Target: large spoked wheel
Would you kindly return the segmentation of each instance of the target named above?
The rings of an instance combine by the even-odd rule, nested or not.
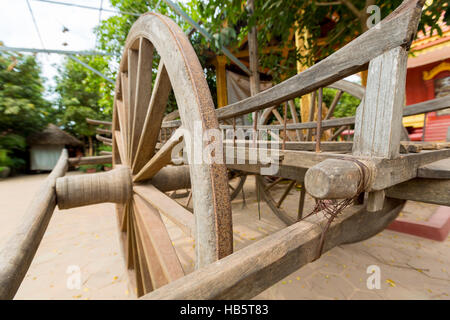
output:
[[[166,206],[168,211],[180,210],[176,203],[153,186],[151,179],[163,169],[170,169],[171,151],[181,141],[194,136],[194,125],[200,126],[203,131],[209,129],[218,129],[218,122],[215,116],[213,102],[204,75],[203,70],[188,39],[179,27],[168,18],[158,14],[148,13],[140,17],[132,27],[127,38],[116,83],[113,120],[113,164],[129,166],[133,177],[133,197],[124,205],[117,205],[116,209],[127,268],[131,275],[130,279],[135,285],[138,296],[157,288],[184,275],[182,268],[160,215]],[[196,266],[201,267],[232,253],[232,234],[231,211],[226,168],[223,164],[206,163],[189,163],[189,170],[195,226],[190,230],[196,241]],[[174,94],[182,124],[165,143],[159,142],[161,127],[171,89]],[[157,207],[151,200],[160,199]],[[192,150],[188,149],[188,158],[192,158]],[[178,177],[169,175],[173,180]]]
[[[275,215],[287,225],[291,224],[302,218],[304,211],[306,193],[301,181],[285,179],[279,177],[257,176],[257,183],[261,196]],[[365,88],[358,84],[343,80],[337,82],[328,86],[328,90],[334,91],[333,101],[327,106],[328,110],[324,120],[332,118],[334,111],[344,94],[350,95],[361,101],[365,93]],[[279,112],[276,107],[265,109],[259,119],[259,123],[263,125],[278,124],[283,123],[284,119],[289,123],[298,123],[299,119],[294,102],[290,100],[286,108],[282,108]],[[286,141],[312,141],[314,137],[311,130],[305,133],[303,130],[288,130],[287,133]],[[343,130],[348,127],[345,126],[328,133],[327,141],[332,141],[336,139]],[[288,207],[297,207],[297,212],[294,214],[285,209]],[[317,110],[316,102],[310,106],[310,111]],[[284,112],[285,110],[289,111],[285,116]],[[274,137],[277,139],[282,139],[282,137]],[[310,118],[311,122],[314,119]]]

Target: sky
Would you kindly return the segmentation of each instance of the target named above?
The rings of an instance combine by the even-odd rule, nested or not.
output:
[[[94,27],[98,25],[100,20],[106,19],[115,13],[93,10],[42,2],[38,0],[28,0],[36,21],[42,40],[41,42],[26,0],[0,0],[0,39],[5,46],[16,47],[80,51],[85,50],[93,50],[95,46],[95,36],[93,32]],[[63,60],[63,56],[58,54],[37,53],[37,57],[42,67],[42,75],[47,79],[45,85],[49,89],[54,83],[54,77],[58,74],[57,67]],[[99,8],[110,9],[114,10],[108,0],[53,0],[59,2],[71,3]],[[358,82],[360,77],[352,76],[348,80]],[[63,33],[63,27],[69,28],[68,32]],[[47,96],[52,97],[48,89]]]
[[[100,19],[106,19],[115,13],[101,11],[101,16],[98,10],[92,10],[47,3],[34,0],[28,0],[33,12],[42,40],[45,49],[70,50],[78,51],[83,50],[93,50],[95,46],[95,39],[93,28],[98,25]],[[37,32],[26,0],[0,0],[0,39],[7,47],[43,48]],[[53,77],[58,74],[56,68],[63,60],[63,56],[58,54],[50,54],[38,53],[37,57],[42,67],[43,76],[48,79],[46,86],[54,84]],[[79,4],[99,8],[102,0],[57,0],[55,1]],[[114,9],[110,5],[108,0],[103,0],[103,9]],[[68,32],[62,33],[63,27],[69,28]]]

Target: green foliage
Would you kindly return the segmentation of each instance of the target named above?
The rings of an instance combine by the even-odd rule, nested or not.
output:
[[[56,83],[55,92],[59,95],[56,102],[58,109],[58,124],[63,126],[65,130],[80,138],[92,136],[96,135],[95,127],[86,123],[86,118],[103,119],[111,119],[113,100],[114,86],[106,80],[86,68],[72,59],[66,58],[65,62],[59,70],[59,74],[56,78]],[[113,74],[109,69],[108,62],[106,58],[102,56],[87,56],[77,58],[85,63],[98,70],[107,76],[111,76]]]
[[[35,57],[30,55],[14,55],[9,53],[1,52],[0,55],[0,135],[7,133],[14,133],[19,134],[25,137],[31,133],[41,130],[48,122],[51,119],[52,111],[50,103],[44,99],[43,94],[44,89],[40,75],[40,68],[36,61]]]
[[[294,43],[290,36],[292,31],[298,31],[308,30],[304,46],[310,49],[305,53],[292,50],[286,60],[279,51],[267,53],[260,52],[260,65],[270,69],[275,82],[280,81],[282,75],[293,76],[296,71],[295,64],[297,60],[307,65],[320,60],[334,52],[348,41],[356,37],[367,29],[366,22],[371,13],[366,13],[366,7],[370,4],[374,4],[380,7],[381,18],[385,17],[401,4],[402,0],[352,0],[344,1],[322,0],[255,0],[255,10],[251,20],[242,2],[235,0],[210,0],[206,1],[196,0],[196,4],[205,27],[218,39],[225,43],[236,45],[245,37],[248,31],[248,26],[262,26],[258,30],[258,39],[259,49],[266,48],[275,43],[280,49],[285,46],[292,47]],[[419,29],[429,34],[433,32],[442,33],[437,21],[443,16],[445,21],[450,22],[449,0],[434,0],[423,12]],[[225,20],[228,28],[235,30],[237,35],[224,31],[224,24]],[[323,44],[317,45],[318,40],[326,36]],[[354,10],[349,8],[353,5]]]
[[[26,150],[26,137],[32,133],[43,129],[48,122],[52,120],[54,111],[48,101],[44,99],[43,94],[44,89],[43,85],[43,81],[40,75],[40,67],[37,63],[35,57],[31,55],[17,55],[5,52],[0,52],[0,167],[10,167],[14,170],[24,169],[27,157]]]
[[[14,169],[19,169],[25,165],[26,163],[24,159],[25,158],[26,142],[25,138],[19,135],[15,134],[8,134],[0,137],[0,166],[6,166],[10,167]]]
[[[139,18],[136,16],[123,14],[111,17],[102,21],[95,31],[97,37],[99,50],[111,53],[115,56],[109,57],[110,66],[113,63],[117,65],[121,60],[126,38],[132,25]],[[154,0],[111,0],[111,5],[118,10],[125,12],[134,12],[138,13],[153,12],[157,12],[167,16],[174,20],[185,32],[191,30],[191,26],[171,10],[164,1]],[[190,39],[202,66],[206,66],[207,57],[203,54],[209,46],[209,42],[204,37],[194,30],[194,32],[190,32]],[[186,3],[176,2],[194,21],[202,21],[197,8],[199,0],[192,0]],[[204,69],[206,77],[214,102],[216,102],[216,88],[215,71],[210,65]],[[169,113],[177,109],[176,101],[173,92],[169,96],[168,106],[165,113]],[[160,58],[156,53],[153,60],[153,81],[155,80]],[[117,70],[111,70],[112,75],[111,78],[115,78]],[[226,32],[233,34],[234,30],[231,29]]]
[[[337,118],[355,116],[356,112],[356,108],[361,104],[359,99],[347,93],[343,93],[334,111],[333,116]],[[326,105],[330,106],[336,94],[336,89],[324,88],[323,93],[323,100]]]

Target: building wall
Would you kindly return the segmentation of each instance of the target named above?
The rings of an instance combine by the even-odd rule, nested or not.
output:
[[[55,166],[61,154],[61,152],[65,145],[33,145],[30,150],[31,170],[34,171],[38,170],[45,171],[51,171]]]
[[[450,58],[414,68],[407,69],[406,92],[406,105],[409,105],[429,100],[435,99],[436,97],[434,84],[437,79],[440,79],[450,77],[450,70],[444,70],[436,74],[430,79],[425,79],[425,72],[429,72],[444,63],[450,63]],[[431,112],[427,114],[425,129],[425,141],[445,141],[446,139],[448,127],[450,126],[450,115],[439,115],[435,112]],[[409,126],[421,129],[410,130],[414,134],[410,137],[414,136],[413,140],[423,139],[422,138],[424,116],[415,116],[405,120],[404,122],[405,126]],[[422,124],[417,125],[420,121]]]

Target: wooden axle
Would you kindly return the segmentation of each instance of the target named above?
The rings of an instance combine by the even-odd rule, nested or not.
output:
[[[357,162],[349,160],[333,159],[327,159],[313,166],[306,172],[305,179],[305,186],[308,193],[314,197],[320,199],[341,199],[352,198],[362,191],[364,191],[364,187],[368,185],[371,174],[371,172],[368,166],[360,161]]]
[[[107,202],[121,203],[123,204],[132,196],[132,190],[131,173],[129,168],[124,166],[119,166],[108,172],[87,175],[67,176],[58,178],[56,182],[56,189],[57,201],[59,209],[67,209],[81,206]]]

